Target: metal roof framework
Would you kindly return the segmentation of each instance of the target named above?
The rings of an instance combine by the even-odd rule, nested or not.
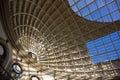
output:
[[[12,36],[11,38],[9,37],[9,39],[16,50],[19,50],[17,55],[23,60],[26,62],[18,62],[22,64],[20,65],[28,64],[32,67],[36,69],[37,72],[42,72],[48,75],[50,75],[54,77],[59,80],[64,79],[70,78],[72,80],[86,79],[96,77],[94,76],[99,77],[102,73],[104,77],[105,76],[112,74],[116,74],[114,68],[108,69],[110,68],[105,69],[101,68],[98,70],[96,69],[97,65],[104,65],[104,63],[96,64],[92,63],[91,58],[88,52],[88,50],[86,46],[86,42],[97,38],[110,33],[116,31],[120,29],[119,24],[120,26],[120,20],[108,23],[91,21],[87,20],[82,17],[78,16],[77,14],[73,12],[68,3],[67,0],[9,0],[9,11],[10,19],[9,19],[11,26],[6,27],[5,29],[7,33],[8,36]],[[25,50],[35,53],[36,55],[37,60],[28,55],[28,52]],[[111,62],[112,61],[108,61],[108,66],[106,67],[112,67]],[[24,79],[26,75],[24,74],[26,73],[22,74],[22,79],[24,80]],[[7,29],[11,30],[8,33]],[[103,74],[106,73],[107,75]]]

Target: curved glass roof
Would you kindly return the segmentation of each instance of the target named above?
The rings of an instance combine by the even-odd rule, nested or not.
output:
[[[89,20],[100,22],[110,22],[115,21],[120,19],[120,0],[68,0],[70,6],[74,12],[78,14],[78,15],[83,17]]]
[[[93,63],[105,62],[106,61],[111,60],[115,60],[119,58],[120,58],[120,46],[119,42],[120,44],[120,39],[119,34],[120,36],[120,30],[115,32],[114,32],[104,36],[96,39],[94,40],[92,40],[86,43],[87,48],[88,46],[89,53],[91,57]]]

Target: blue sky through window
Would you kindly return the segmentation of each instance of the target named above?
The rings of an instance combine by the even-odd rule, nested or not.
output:
[[[78,15],[83,17],[89,20],[91,20],[101,22],[110,22],[118,20],[120,20],[120,0],[68,0],[69,4],[74,12],[78,14]]]
[[[105,36],[101,37],[91,41],[87,42],[86,45],[88,49],[88,51],[91,57],[93,63],[104,62],[110,60],[114,60],[120,58],[120,30],[115,32],[114,32]]]

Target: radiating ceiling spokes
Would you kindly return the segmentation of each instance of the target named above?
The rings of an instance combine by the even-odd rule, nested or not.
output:
[[[32,67],[34,65],[35,68],[39,70],[40,70],[39,66],[42,66],[46,68],[50,68],[48,70],[52,69],[51,72],[49,72],[45,71],[50,75],[54,70],[59,71],[55,74],[60,75],[58,74],[60,71],[67,74],[65,75],[68,75],[68,73],[72,74],[72,73],[76,74],[77,73],[82,74],[84,73],[79,71],[83,70],[83,66],[84,68],[83,61],[85,64],[85,57],[82,58],[81,55],[83,47],[83,44],[79,44],[79,41],[77,41],[78,37],[74,37],[77,35],[73,35],[73,32],[79,33],[79,31],[78,24],[75,28],[76,24],[73,26],[71,25],[73,24],[69,22],[69,20],[74,23],[75,23],[73,18],[71,17],[74,16],[69,13],[69,16],[68,13],[67,8],[64,6],[62,1],[58,0],[39,0],[37,4],[34,0],[33,1],[29,0],[11,0],[10,8],[12,13],[11,18],[13,26],[13,29],[16,34],[18,39],[17,43],[21,44],[24,50],[27,50],[38,54],[40,59],[40,64],[36,65],[36,63],[31,63]],[[90,58],[88,57],[90,56],[86,55],[86,58]],[[89,64],[87,62],[85,66]],[[82,47],[80,50],[79,46]],[[81,69],[78,70],[79,66]],[[74,27],[72,30],[71,26],[72,27]],[[83,53],[86,54],[87,54],[88,53]],[[75,77],[75,76],[76,75],[72,76]],[[60,77],[61,78],[65,76]],[[85,40],[80,40],[83,41]]]
[[[26,37],[28,36],[23,36],[23,37],[19,39],[19,43],[21,43],[22,47],[23,45],[24,50],[28,50],[29,52],[33,52],[39,55],[41,54],[38,54],[45,50],[44,45],[40,42],[36,41],[34,38]]]

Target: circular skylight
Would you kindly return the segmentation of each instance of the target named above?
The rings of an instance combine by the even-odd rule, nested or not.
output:
[[[2,45],[0,45],[0,55],[2,56],[4,53],[4,49]]]
[[[78,15],[83,17],[87,19],[92,21],[103,22],[112,22],[118,20],[120,20],[120,0],[68,0],[70,6],[74,12],[78,14]]]

